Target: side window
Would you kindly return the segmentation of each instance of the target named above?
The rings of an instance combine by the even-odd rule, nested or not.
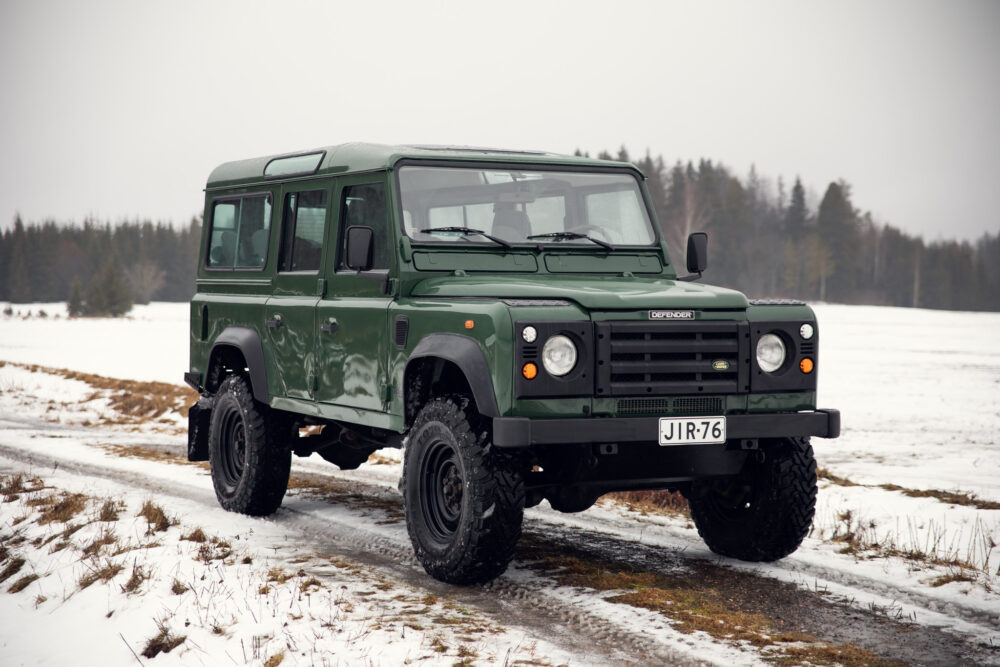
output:
[[[341,206],[342,233],[340,237],[342,241],[338,269],[346,269],[346,230],[353,226],[364,226],[372,228],[374,233],[373,269],[389,269],[389,240],[388,217],[384,183],[375,183],[346,186],[343,190]]]
[[[267,256],[271,214],[271,200],[269,195],[258,195],[235,199],[215,202],[212,211],[212,218],[207,266],[211,268],[242,269],[260,269],[265,265]]]
[[[318,271],[321,263],[327,207],[327,190],[296,192],[285,195],[282,233],[283,238],[278,271]]]

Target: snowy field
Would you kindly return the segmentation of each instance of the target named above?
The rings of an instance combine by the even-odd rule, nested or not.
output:
[[[34,550],[37,578],[15,593],[0,592],[0,654],[3,664],[64,664],[74,655],[93,656],[83,663],[133,664],[148,639],[166,628],[166,637],[187,636],[181,648],[154,660],[182,664],[265,663],[280,653],[287,664],[399,664],[407,661],[548,664],[642,662],[654,654],[669,662],[754,663],[768,657],[748,643],[698,633],[680,634],[657,613],[608,603],[590,590],[551,584],[517,562],[496,590],[548,590],[551,607],[574,607],[585,615],[641,628],[655,646],[632,647],[609,639],[606,653],[595,653],[504,613],[482,612],[483,601],[425,581],[406,554],[405,528],[390,514],[377,529],[359,524],[351,510],[299,498],[279,521],[260,521],[219,511],[203,468],[116,456],[137,443],[152,449],[184,446],[184,421],[174,410],[141,422],[122,418],[114,389],[95,390],[92,381],[24,368],[31,364],[115,378],[178,384],[187,366],[188,304],[155,304],[137,307],[127,319],[66,320],[62,304],[16,305],[14,317],[0,317],[0,362],[12,362],[0,368],[0,473],[26,472],[18,499],[0,504],[0,539],[16,534],[46,547]],[[1000,646],[1000,350],[996,344],[1000,315],[818,304],[820,340],[820,406],[841,409],[844,430],[839,440],[813,439],[822,480],[813,532],[797,553],[773,565],[751,565],[723,559],[726,569],[825,591],[860,608],[890,610],[894,616],[984,647]],[[716,563],[686,519],[639,513],[606,501],[582,515],[560,515],[543,505],[527,512],[526,527],[591,533]],[[80,553],[107,530],[97,517],[108,498],[120,503],[119,548],[149,556],[124,568],[114,581],[78,587],[90,562]],[[312,553],[301,533],[322,532],[317,518],[361,532],[397,565],[361,567]],[[295,473],[328,476],[392,493],[399,473],[398,452],[388,451],[374,464],[346,474],[314,457],[296,461]],[[70,544],[63,525],[44,523],[44,492],[32,483],[88,496],[79,516],[92,516],[73,538],[79,547],[48,552],[50,542]],[[164,509],[176,523],[158,532],[136,514],[159,487],[178,496]],[[30,630],[37,624],[78,627],[71,641],[40,645]],[[971,661],[1000,664],[1000,652],[989,649]],[[481,630],[456,634],[449,617]],[[206,542],[184,541],[197,527],[205,531]],[[126,590],[137,575],[146,596]],[[170,592],[176,581],[193,593],[182,596]],[[24,571],[2,583],[4,592]],[[421,623],[405,621],[419,612]]]

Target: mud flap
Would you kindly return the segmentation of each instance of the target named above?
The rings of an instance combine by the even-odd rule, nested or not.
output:
[[[190,407],[188,418],[189,423],[188,436],[188,446],[187,457],[190,462],[209,461],[209,429],[213,399],[203,397],[195,404]]]

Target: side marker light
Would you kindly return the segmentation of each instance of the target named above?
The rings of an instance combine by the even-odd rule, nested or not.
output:
[[[806,357],[801,360],[799,366],[802,373],[806,374],[810,374],[814,369],[814,361],[810,358]]]
[[[537,376],[538,370],[537,366],[533,363],[525,363],[522,369],[522,373],[525,378],[529,380],[533,379]]]

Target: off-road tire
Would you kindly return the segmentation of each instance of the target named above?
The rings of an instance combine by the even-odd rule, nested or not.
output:
[[[816,462],[808,437],[763,441],[757,458],[749,460],[742,474],[736,477],[693,482],[687,494],[691,515],[700,535],[711,550],[720,555],[753,562],[768,562],[780,559],[795,551],[809,532],[814,515],[817,492]]]
[[[492,444],[488,422],[478,415],[465,397],[433,398],[419,411],[409,435],[404,454],[404,471],[401,486],[404,496],[407,528],[417,558],[431,577],[448,583],[464,585],[488,582],[501,574],[511,561],[521,530],[525,497],[523,476],[515,459]]]
[[[214,488],[220,505],[226,510],[254,516],[266,516],[278,510],[287,489],[291,462],[288,422],[265,406],[255,401],[246,380],[238,375],[232,375],[225,379],[217,392],[209,429],[209,457]]]

